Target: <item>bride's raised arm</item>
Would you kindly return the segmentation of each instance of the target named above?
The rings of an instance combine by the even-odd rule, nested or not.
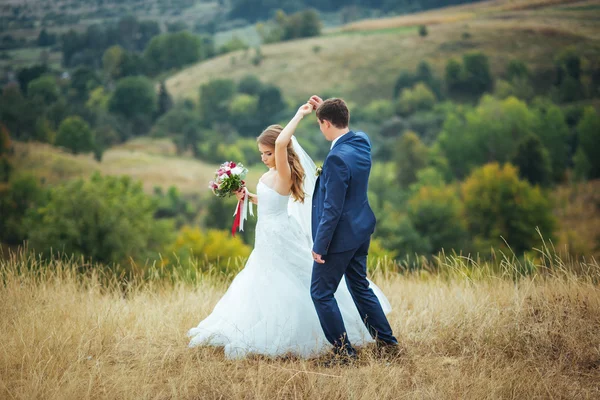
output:
[[[276,168],[280,182],[291,182],[291,169],[288,160],[288,155],[287,148],[294,133],[299,123],[303,118],[305,116],[309,114],[313,111],[313,106],[309,102],[300,107],[295,115],[280,133],[275,142],[275,160]]]

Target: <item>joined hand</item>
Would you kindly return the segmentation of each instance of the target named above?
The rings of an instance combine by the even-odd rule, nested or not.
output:
[[[314,110],[315,110],[323,103],[323,99],[316,95],[313,95],[308,101],[308,103],[312,105]]]

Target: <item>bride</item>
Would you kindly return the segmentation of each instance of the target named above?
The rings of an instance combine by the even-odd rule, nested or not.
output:
[[[251,353],[275,356],[292,353],[305,358],[315,356],[331,347],[324,334],[311,298],[310,289],[312,266],[311,208],[309,199],[312,195],[316,179],[316,167],[292,135],[301,120],[312,112],[313,106],[308,103],[300,107],[294,117],[284,129],[278,125],[269,126],[257,139],[262,161],[269,169],[259,180],[256,194],[248,193],[251,201],[258,205],[258,218],[256,229],[255,246],[243,270],[237,275],[224,295],[216,305],[212,313],[188,332],[190,339],[189,348],[200,345],[223,346],[227,358],[241,358]],[[335,294],[346,327],[349,341],[359,345],[375,341],[371,337],[361,318],[344,281],[342,281]],[[379,288],[370,283],[386,314],[391,310],[391,306]],[[241,201],[246,194],[241,192],[236,195]]]

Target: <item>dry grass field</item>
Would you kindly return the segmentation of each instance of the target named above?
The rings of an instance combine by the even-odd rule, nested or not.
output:
[[[508,277],[521,267],[507,259],[501,264],[505,274],[461,259],[438,259],[435,271],[399,275],[385,260],[377,263],[374,279],[382,288],[394,307],[389,319],[407,354],[399,358],[379,359],[370,348],[362,348],[355,366],[324,368],[314,360],[253,358],[237,361],[225,360],[221,348],[187,348],[186,331],[208,315],[227,287],[228,278],[209,273],[194,283],[162,279],[134,280],[124,286],[106,274],[78,274],[78,260],[62,263],[40,264],[35,258],[20,253],[0,262],[0,398],[5,399],[433,399],[592,399],[600,397],[600,292],[598,288],[600,268],[596,262],[563,261],[546,250],[539,257],[536,274],[514,280]]]
[[[600,52],[600,32],[597,22],[600,17],[600,1],[542,0],[533,2],[500,0],[453,7],[416,14],[383,19],[361,21],[327,32],[320,37],[261,46],[264,59],[258,67],[252,64],[255,49],[232,53],[194,65],[177,73],[167,80],[168,91],[178,98],[198,99],[200,85],[215,78],[238,79],[247,74],[255,74],[265,81],[281,87],[285,95],[292,99],[302,99],[314,93],[332,93],[366,103],[375,98],[391,98],[395,81],[401,70],[413,70],[421,60],[428,60],[438,73],[442,75],[447,60],[473,50],[483,51],[489,56],[493,74],[502,74],[509,59],[518,58],[528,63],[531,69],[551,68],[558,50],[573,45],[583,54],[597,56]],[[419,37],[417,27],[422,24],[428,25],[429,35],[424,38]]]

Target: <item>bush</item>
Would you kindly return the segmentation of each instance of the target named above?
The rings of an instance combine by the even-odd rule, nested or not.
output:
[[[214,264],[221,260],[225,261],[220,264],[222,272],[239,272],[235,270],[228,270],[228,265],[224,263],[230,258],[234,258],[241,257],[245,258],[249,256],[251,252],[251,248],[247,245],[239,237],[232,237],[230,232],[223,230],[217,230],[211,229],[204,232],[197,228],[193,228],[188,226],[184,226],[179,233],[169,250],[169,254],[175,254],[180,261],[184,263],[189,260],[207,261]]]
[[[404,89],[401,94],[400,98],[397,103],[397,113],[402,116],[406,116],[414,113],[418,111],[424,111],[431,110],[435,104],[436,100],[435,94],[423,83],[418,83],[411,89]]]
[[[37,178],[31,175],[13,175],[9,181],[9,185],[4,187],[0,187],[0,216],[0,242],[15,245],[22,245],[27,238],[30,231],[25,221],[26,214],[31,212],[45,203],[46,195],[45,191],[40,185]]]
[[[169,239],[169,234],[174,230],[171,222],[165,220],[157,221],[153,218],[157,206],[155,201],[144,193],[141,182],[134,182],[128,177],[103,177],[95,173],[88,182],[80,179],[51,188],[49,192],[49,200],[46,206],[39,208],[27,218],[27,225],[36,229],[30,229],[30,247],[48,256],[53,252],[60,252],[69,255],[82,256],[101,263],[127,263],[131,259],[142,262],[148,257],[155,257],[157,252],[162,250]]]
[[[548,152],[544,147],[540,139],[534,135],[529,135],[522,140],[519,145],[516,153],[512,161],[514,165],[518,168],[520,177],[527,180],[533,185],[538,185],[545,186],[549,184],[551,180],[551,173],[550,158]]]
[[[57,101],[60,95],[59,88],[54,77],[49,75],[45,75],[29,82],[27,91],[29,98],[37,98],[41,100],[45,105],[49,105],[54,102]]]
[[[210,123],[215,122],[226,122],[229,118],[229,104],[235,93],[236,84],[231,80],[227,79],[217,79],[204,84],[200,88],[200,99],[199,106],[201,115],[204,120]]]
[[[95,146],[95,140],[94,135],[88,124],[80,116],[73,116],[65,119],[60,125],[56,138],[55,145],[69,149],[74,154],[89,152],[94,150]]]
[[[240,93],[251,95],[251,96],[258,95],[263,86],[263,85],[259,78],[254,75],[246,75],[238,81],[237,90]]]
[[[118,81],[115,91],[111,97],[109,103],[109,110],[114,113],[122,115],[130,120],[136,117],[150,117],[156,112],[157,106],[157,95],[152,82],[148,78],[140,76],[134,77],[127,77]]]
[[[590,106],[585,109],[584,114],[577,127],[577,131],[579,138],[580,148],[585,155],[590,163],[589,174],[590,179],[600,178],[600,118],[593,107]]]
[[[466,176],[474,166],[481,165],[491,161],[508,162],[515,153],[518,143],[526,136],[537,131],[540,125],[538,113],[528,107],[526,103],[512,97],[502,101],[489,96],[484,96],[477,108],[451,113],[447,117],[437,142],[446,157],[455,176],[459,178]]]
[[[229,106],[230,122],[238,131],[243,136],[258,136],[258,131],[261,127],[261,123],[258,112],[258,96],[254,96],[246,94],[239,94],[234,97]]]
[[[359,108],[355,114],[355,120],[365,120],[371,122],[381,123],[382,121],[389,120],[394,114],[394,107],[393,103],[388,100],[381,99],[373,101],[363,108]]]
[[[398,182],[402,187],[407,188],[410,184],[415,182],[417,178],[417,172],[427,165],[427,148],[421,141],[417,135],[413,132],[408,131],[399,139],[396,147],[396,151],[394,155],[394,159],[396,164],[397,178]]]
[[[198,36],[186,31],[181,32],[161,34],[152,39],[144,51],[144,58],[148,63],[151,71],[155,73],[185,66],[201,60],[206,57],[202,39]]]
[[[421,237],[426,238],[431,245],[430,252],[436,254],[443,250],[449,251],[453,249],[458,252],[463,249],[466,238],[466,227],[462,217],[462,206],[455,188],[443,186],[422,186],[409,200],[408,214],[415,229]]]
[[[539,245],[540,238],[536,230],[537,227],[545,239],[551,239],[554,233],[555,221],[552,215],[552,207],[546,195],[537,187],[532,187],[528,182],[519,179],[517,169],[510,164],[506,164],[502,167],[497,163],[492,163],[475,170],[462,185],[465,217],[470,232],[479,243],[493,244],[497,247],[503,247],[504,239],[512,249],[518,255]],[[488,248],[478,250],[488,251]]]
[[[249,48],[249,45],[237,36],[233,36],[230,40],[225,43],[219,50],[219,53],[223,54],[236,51],[239,50],[245,50]]]

